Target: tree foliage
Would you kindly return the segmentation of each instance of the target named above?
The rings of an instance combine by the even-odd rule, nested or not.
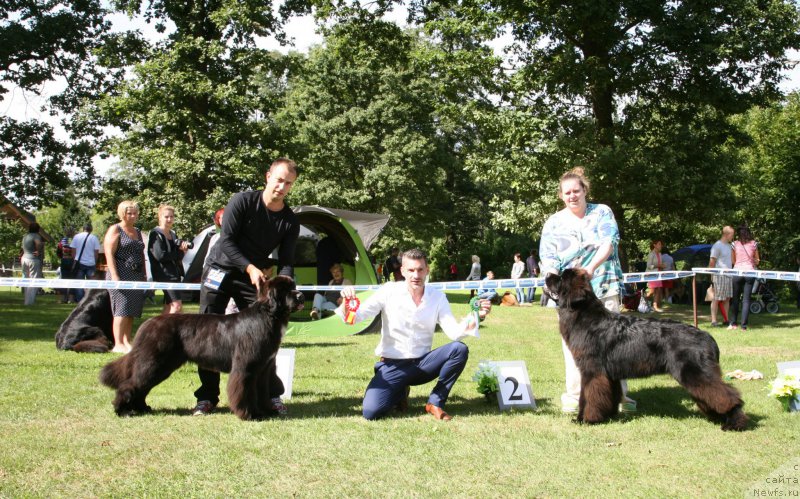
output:
[[[76,184],[90,187],[94,174],[92,159],[96,152],[95,145],[99,130],[89,124],[73,118],[81,105],[102,93],[111,75],[96,71],[92,52],[105,42],[109,27],[99,1],[91,0],[62,1],[26,0],[2,0],[0,4],[0,103],[7,99],[12,89],[39,95],[44,89],[64,87],[47,100],[43,112],[62,115],[61,123],[69,136],[59,135],[51,124],[38,120],[18,120],[5,116],[0,119],[0,188],[19,206],[38,206],[63,196],[66,188]]]
[[[66,192],[61,201],[53,203],[48,206],[36,211],[36,220],[45,231],[53,237],[53,244],[45,244],[45,250],[44,261],[51,262],[56,267],[60,264],[60,260],[57,256],[56,247],[60,239],[71,229],[76,233],[81,232],[83,225],[90,221],[90,214],[86,202],[77,196],[74,189],[69,188]]]
[[[736,207],[735,221],[749,223],[755,236],[760,243],[766,268],[777,268],[796,271],[797,263],[796,259],[800,253],[800,219],[797,215],[797,201],[800,197],[800,104],[800,93],[794,92],[783,102],[766,107],[753,108],[735,120],[749,138],[749,143],[744,147],[737,147],[744,170],[744,181],[735,188],[740,202]]]
[[[612,206],[628,244],[657,237],[683,242],[708,232],[707,227],[721,222],[733,200],[731,187],[741,176],[723,144],[736,133],[727,120],[731,115],[777,96],[780,71],[788,66],[785,49],[798,46],[798,7],[789,0],[716,2],[595,1],[575,0],[565,2],[500,0],[417,3],[414,14],[425,23],[441,23],[442,12],[460,29],[510,29],[511,37],[507,84],[503,85],[498,110],[478,118],[488,125],[466,163],[472,174],[491,188],[491,213],[500,226],[519,233],[537,234],[545,217],[558,206],[555,196],[556,178],[574,165],[584,165],[593,183],[593,198]]]
[[[110,142],[109,151],[122,159],[123,179],[112,179],[105,187],[104,207],[110,208],[123,198],[134,194],[148,212],[164,202],[176,205],[183,226],[194,229],[211,222],[210,214],[227,202],[231,192],[261,186],[267,166],[280,151],[279,136],[273,116],[287,67],[292,60],[255,47],[255,37],[280,34],[281,21],[273,13],[271,3],[245,3],[220,0],[198,2],[158,1],[148,3],[144,16],[159,27],[172,23],[176,28],[162,43],[146,44],[140,60],[132,69],[132,77],[117,87],[114,93],[98,102],[95,116],[118,128],[123,134]],[[139,1],[119,1],[114,6],[131,13],[139,12]]]
[[[464,135],[463,128],[452,115],[450,108],[460,102],[469,107],[472,103],[465,97],[449,97],[441,91],[457,80],[442,70],[439,50],[416,31],[403,31],[395,25],[361,12],[335,24],[326,35],[325,44],[312,50],[307,61],[290,80],[286,106],[278,119],[291,130],[293,155],[303,164],[303,172],[294,194],[296,202],[390,214],[392,221],[379,247],[393,245],[435,247],[434,260],[454,259],[454,247],[465,248],[488,225],[481,217],[481,194],[470,177],[465,175],[457,148]]]
[[[103,184],[95,208],[112,214],[120,199],[135,198],[142,204],[143,225],[155,224],[154,208],[165,201],[178,207],[179,231],[195,231],[236,191],[261,187],[266,166],[279,154],[299,160],[302,172],[290,201],[390,214],[393,220],[377,247],[421,245],[430,249],[435,264],[443,270],[451,260],[464,264],[473,252],[498,269],[536,240],[546,217],[559,208],[556,179],[573,165],[584,165],[593,183],[591,199],[611,205],[620,223],[626,252],[641,250],[650,238],[665,239],[670,245],[713,240],[721,225],[741,217],[752,221],[762,235],[786,248],[782,262],[796,241],[779,234],[797,233],[787,214],[766,201],[780,201],[781,191],[761,179],[790,181],[792,160],[776,137],[789,141],[792,127],[772,128],[771,121],[792,120],[793,98],[783,107],[772,106],[788,49],[800,46],[797,3],[790,0],[672,1],[636,0],[415,0],[406,4],[413,27],[403,30],[382,16],[400,2],[290,0],[280,4],[232,1],[114,0],[109,9],[143,17],[165,35],[161,41],[147,41],[138,33],[110,33],[99,1],[0,0],[0,100],[13,85],[34,92],[53,79],[68,83],[47,105],[50,110],[63,113],[66,140],[49,124],[0,118],[1,188],[17,201],[37,206],[62,199],[70,184],[79,190],[94,177],[90,159],[98,149],[122,158]],[[307,55],[273,53],[257,47],[261,38],[284,39],[283,24],[291,14],[315,12],[325,42]],[[491,48],[508,39],[504,60]],[[110,140],[105,131],[110,125],[119,133]]]

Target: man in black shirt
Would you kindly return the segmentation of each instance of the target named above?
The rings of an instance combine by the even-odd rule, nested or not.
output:
[[[269,255],[278,247],[278,273],[293,278],[294,256],[300,225],[294,213],[284,200],[291,190],[297,175],[295,162],[285,158],[280,158],[273,162],[265,176],[266,185],[264,190],[235,194],[226,206],[219,240],[211,250],[205,264],[201,280],[200,313],[210,313],[223,314],[230,299],[234,300],[240,309],[244,309],[256,300],[258,289],[268,278],[273,263]],[[193,413],[197,415],[207,414],[215,408],[219,400],[219,373],[197,368],[202,386],[194,393],[198,401]],[[285,388],[277,376],[274,363],[271,367],[270,396],[273,408],[283,415],[287,409],[279,399]]]

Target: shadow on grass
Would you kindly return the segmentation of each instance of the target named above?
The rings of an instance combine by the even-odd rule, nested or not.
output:
[[[285,418],[276,417],[272,419],[301,419],[333,417],[353,417],[362,415],[361,408],[362,399],[358,397],[327,396],[323,394],[321,400],[311,401],[299,401],[294,398],[285,402],[290,412]],[[153,407],[151,413],[139,414],[132,417],[145,417],[149,415],[172,416],[187,416],[192,417],[192,410],[186,407],[174,408]],[[233,415],[229,407],[225,405],[220,405],[214,410],[214,414]],[[320,397],[320,393],[305,393],[295,392],[295,396],[310,395]],[[412,414],[411,409],[406,415]]]
[[[291,348],[295,349],[312,348],[340,347],[347,346],[351,345],[351,343],[339,342],[301,342],[285,341],[281,343],[281,348]]]
[[[655,416],[679,420],[699,418],[709,420],[717,424],[721,424],[722,420],[712,420],[704,415],[697,406],[689,394],[684,388],[677,386],[670,387],[651,387],[640,389],[629,393],[630,397],[637,401],[637,412],[619,416],[616,419],[633,420]],[[752,430],[759,426],[760,416],[748,414],[749,419],[748,430]],[[747,415],[746,405],[744,411]]]
[[[362,417],[362,397],[345,397],[328,394],[305,392],[295,392],[295,398],[286,402],[290,413],[284,419],[304,419]],[[455,397],[451,397],[446,407],[451,416],[464,418],[472,416],[495,415],[501,414],[496,403],[489,403],[483,398],[478,399]],[[382,418],[386,420],[414,418],[425,415],[424,407],[427,401],[427,396],[411,396],[409,400],[409,408],[406,412],[392,411]],[[186,407],[176,408],[153,407],[150,413],[132,415],[128,417],[167,416],[192,416],[192,410]],[[549,399],[538,399],[537,403],[538,409],[547,411],[551,404]],[[233,415],[228,406],[222,405],[215,409],[214,414],[227,415]],[[319,399],[312,401],[299,401],[296,397],[311,396]]]
[[[797,310],[786,303],[781,303],[781,311],[777,314],[770,314],[766,312],[755,314],[750,313],[748,321],[749,325],[754,328],[763,327],[793,327],[797,326],[798,317]],[[643,315],[651,317],[670,319],[689,324],[693,324],[694,319],[692,305],[670,305],[663,314],[658,314],[654,313]],[[708,303],[698,304],[698,327],[702,329],[714,330],[710,324],[709,307]],[[641,315],[637,312],[623,312],[626,313]],[[741,319],[741,312],[739,316]]]

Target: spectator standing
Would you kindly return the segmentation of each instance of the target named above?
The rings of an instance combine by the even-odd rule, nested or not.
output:
[[[150,231],[148,239],[148,252],[152,277],[155,282],[172,282],[177,283],[181,282],[184,272],[182,260],[184,255],[188,248],[188,242],[179,240],[176,233],[172,229],[175,219],[175,208],[169,205],[161,205],[158,209],[158,219],[159,225]],[[182,312],[182,292],[178,290],[163,290],[164,302],[162,314],[173,314]]]
[[[647,270],[653,272],[659,272],[663,271],[664,267],[662,260],[661,251],[663,244],[661,240],[653,240],[650,245],[651,250],[647,260]],[[649,281],[648,286],[653,292],[653,309],[657,312],[664,312],[661,307],[663,296],[663,281],[658,280],[656,281]]]
[[[470,272],[465,279],[467,281],[474,280],[476,281],[481,280],[481,269],[480,258],[476,255],[472,255],[471,260],[471,265]],[[474,297],[475,291],[473,288],[470,292],[470,297]]]
[[[145,244],[141,232],[135,225],[139,217],[139,205],[134,201],[126,200],[118,205],[117,211],[120,221],[108,228],[104,240],[104,250],[108,267],[106,274],[106,281],[147,281],[145,261]],[[112,331],[115,343],[112,352],[126,353],[131,350],[131,336],[134,317],[141,317],[145,296],[142,290],[109,289],[113,316]]]
[[[755,270],[760,262],[759,250],[750,230],[746,224],[742,224],[737,228],[738,238],[733,244],[733,268],[739,270]],[[727,329],[738,329],[739,325],[737,321],[740,301],[741,299],[741,330],[747,330],[751,295],[755,277],[733,276],[733,293],[731,301],[730,324]]]
[[[539,267],[538,262],[536,256],[535,250],[531,248],[529,256],[526,259],[526,267],[528,274],[529,278],[537,278],[539,274]],[[532,304],[535,300],[536,286],[532,286],[527,289],[527,302]]]
[[[38,223],[33,222],[29,225],[28,232],[22,239],[22,253],[21,261],[23,277],[28,278],[43,278],[43,270],[42,270],[44,250],[44,240],[40,234],[40,227]],[[31,305],[35,304],[36,297],[40,288],[29,286],[24,289],[24,305]]]
[[[450,266],[449,267],[449,280],[452,281],[457,281],[458,279],[458,270],[457,266],[455,262],[451,262]]]
[[[666,248],[662,247],[661,256],[663,267],[663,271],[675,271],[674,260]],[[668,303],[672,303],[672,294],[675,281],[670,279],[670,280],[662,280],[663,288],[663,300]]]
[[[71,243],[71,247],[75,252],[74,269],[72,275],[73,279],[81,280],[94,278],[96,273],[96,266],[99,255],[100,247],[100,243],[97,237],[92,233],[93,229],[92,224],[87,222],[83,227],[83,231],[74,236]],[[79,303],[85,294],[84,288],[76,288],[74,291],[76,301]]]
[[[730,310],[729,305],[730,299],[733,294],[733,289],[732,278],[728,276],[716,274],[712,276],[712,284],[714,297],[710,303],[711,325],[716,327],[722,324],[717,319],[719,310],[721,311],[724,319],[724,323],[728,323],[726,310]],[[733,268],[733,256],[731,243],[734,236],[734,229],[729,226],[723,227],[720,239],[712,246],[710,255],[709,268],[725,269],[729,269]]]
[[[395,247],[391,247],[389,255],[384,263],[383,273],[385,278],[385,282],[389,282],[393,278],[396,280],[402,280],[402,276],[400,270],[401,263],[398,257],[399,253],[399,249]]]
[[[797,297],[797,302],[796,304],[797,308],[800,308],[800,281],[797,281],[796,284],[797,292],[798,290]],[[796,258],[796,263],[800,265],[800,256],[799,254]],[[800,268],[798,268],[798,272],[800,272]]]
[[[520,253],[515,253],[513,257],[514,261],[512,266],[511,277],[513,279],[521,279],[525,270],[525,263],[522,261]],[[525,302],[524,289],[520,287],[516,287],[515,289],[517,301],[520,304]]]
[[[70,245],[70,243],[75,234],[75,230],[71,227],[67,227],[64,235],[59,242],[57,246],[57,255],[60,259],[60,279],[72,279],[75,255],[74,250]],[[74,295],[73,290],[66,288],[62,288],[61,303],[72,303],[77,300],[70,299],[70,295]]]

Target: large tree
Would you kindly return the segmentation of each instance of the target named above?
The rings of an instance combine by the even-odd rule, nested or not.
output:
[[[652,237],[687,235],[686,221],[713,222],[730,200],[731,181],[738,178],[721,146],[733,132],[727,117],[777,96],[781,71],[787,67],[786,49],[798,46],[798,9],[792,0],[742,0],[709,2],[618,0],[525,1],[517,0],[466,0],[416,3],[414,13],[425,22],[441,22],[442,12],[455,24],[471,26],[496,26],[500,15],[513,38],[509,60],[509,82],[499,101],[504,111],[488,118],[495,131],[492,143],[482,142],[471,163],[474,176],[487,181],[500,177],[517,179],[513,189],[495,190],[493,204],[496,218],[511,226],[515,220],[536,224],[543,219],[541,196],[550,196],[554,204],[555,178],[573,164],[584,164],[595,183],[595,198],[612,205],[624,231],[630,224],[637,237],[645,237],[644,226]],[[508,216],[531,208],[536,212],[526,217]],[[538,226],[518,225],[516,231],[538,230]]]
[[[104,202],[109,208],[123,197],[135,195],[147,210],[165,202],[176,205],[183,229],[195,229],[211,220],[210,215],[226,202],[232,192],[261,186],[270,161],[282,152],[273,116],[287,68],[292,59],[257,48],[257,37],[282,36],[282,20],[274,14],[272,3],[236,2],[209,0],[194,2],[160,0],[147,3],[144,12],[146,18],[160,29],[174,25],[164,40],[146,45],[140,62],[133,66],[130,78],[97,105],[98,115],[123,133],[111,141],[109,151],[121,157],[122,178],[113,178],[105,185]],[[114,7],[133,13],[139,12],[142,3],[137,0],[119,0]]]
[[[459,69],[446,62],[449,48],[429,41],[418,31],[406,31],[365,11],[338,20],[326,33],[324,44],[312,50],[306,63],[290,78],[287,105],[279,119],[292,133],[293,153],[302,163],[303,173],[294,195],[299,202],[389,214],[393,217],[381,244],[402,246],[421,245],[432,250],[437,263],[462,257],[458,252],[474,251],[489,224],[483,215],[485,197],[472,178],[465,174],[459,150],[474,132],[460,119],[481,100],[470,94],[477,88],[468,82],[475,70],[464,65]]]
[[[106,83],[116,75],[97,71],[93,51],[111,39],[100,0],[55,1],[51,0],[1,0],[0,5],[0,104],[6,105],[12,91],[41,95],[44,90],[51,95],[40,110],[47,114],[61,117],[61,123],[66,133],[59,133],[51,123],[35,119],[19,119],[8,116],[0,116],[0,188],[15,202],[25,207],[38,206],[62,197],[67,187],[74,184],[90,185],[94,172],[92,161],[98,129],[91,124],[74,119],[75,114],[84,103],[102,92]]]

